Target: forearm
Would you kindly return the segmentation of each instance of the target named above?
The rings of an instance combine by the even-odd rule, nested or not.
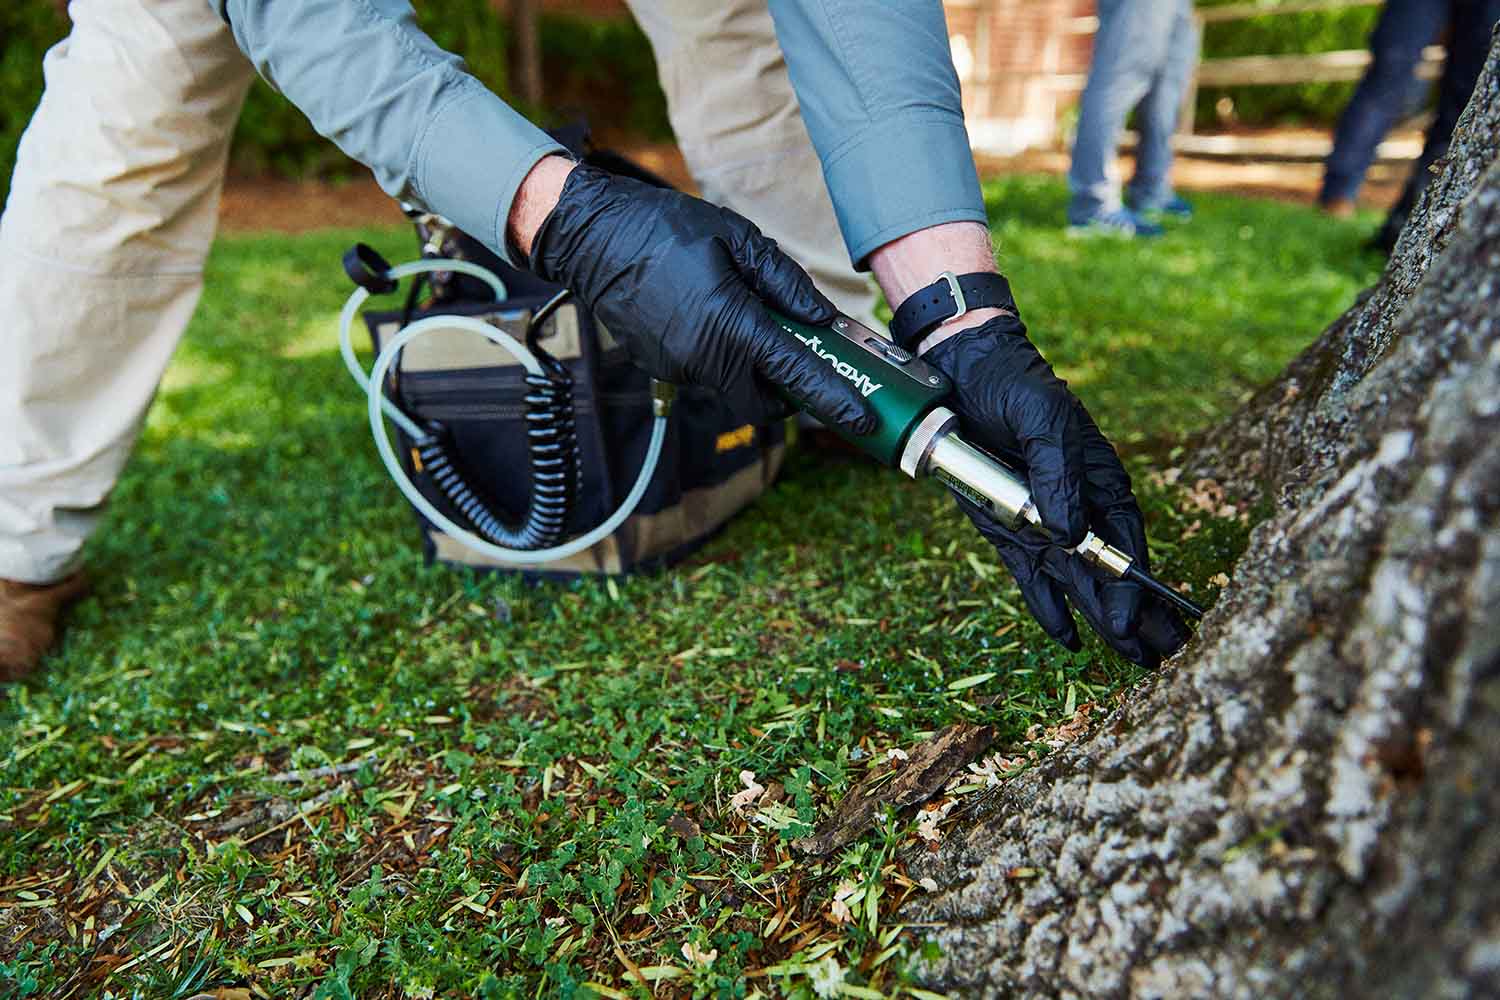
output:
[[[958,275],[983,272],[998,273],[989,232],[985,225],[975,222],[953,222],[918,230],[878,247],[869,257],[870,268],[892,308],[897,308],[914,292],[932,283],[945,271]],[[929,333],[918,346],[917,353],[921,355],[953,334],[1005,313],[1001,308],[975,309],[944,323]]]
[[[917,231],[956,222],[984,223],[985,212],[964,121],[958,78],[953,67],[943,9],[939,0],[770,0],[770,9],[808,133],[818,153],[851,260],[863,269],[876,249]]]
[[[205,0],[229,23],[236,41],[260,74],[305,113],[316,129],[370,169],[388,194],[415,202],[450,219],[498,253],[506,254],[505,227],[517,189],[539,159],[562,148],[471,77],[458,57],[439,48],[418,26],[407,0]]]
[[[565,157],[552,155],[544,157],[533,166],[522,182],[511,204],[507,224],[507,235],[512,245],[529,259],[536,234],[556,204],[568,175],[577,164]]]

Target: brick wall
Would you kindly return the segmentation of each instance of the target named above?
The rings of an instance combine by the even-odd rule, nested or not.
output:
[[[1059,117],[1082,89],[1091,50],[1094,0],[946,0],[950,39],[959,76],[971,140],[976,149],[1001,155],[1055,142]]]

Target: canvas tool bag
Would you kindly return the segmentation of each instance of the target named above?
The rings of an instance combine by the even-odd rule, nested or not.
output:
[[[576,556],[524,570],[526,575],[568,577],[584,574],[619,574],[672,563],[691,553],[773,484],[785,454],[785,425],[753,426],[735,417],[712,391],[684,385],[676,396],[658,469],[637,510],[610,536]],[[472,489],[496,510],[518,521],[531,495],[524,405],[524,368],[502,348],[469,331],[437,331],[405,347],[384,388],[391,398],[418,422],[439,421],[449,430],[453,452]],[[569,298],[543,326],[538,344],[565,366],[572,380],[580,482],[565,536],[578,535],[601,523],[619,504],[634,482],[647,448],[653,417],[650,381],[581,302]],[[467,259],[488,268],[503,280],[509,293],[500,303],[480,280],[442,271],[410,289],[405,309],[363,314],[376,350],[410,322],[441,314],[479,317],[524,340],[528,318],[560,289],[506,264],[473,239],[433,217],[413,212],[425,256]],[[522,572],[474,552],[417,515],[426,556],[449,564]],[[458,524],[465,521],[422,471],[411,439],[397,429],[403,465],[424,496]],[[621,159],[610,156],[607,165],[618,170]]]

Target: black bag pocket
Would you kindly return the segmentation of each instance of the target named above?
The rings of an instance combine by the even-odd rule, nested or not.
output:
[[[526,575],[571,576],[587,573],[622,573],[681,560],[773,483],[785,449],[783,425],[754,426],[737,419],[713,392],[686,386],[677,395],[657,469],[637,509],[614,534],[574,557],[522,570]],[[437,331],[408,345],[392,370],[386,390],[404,411],[424,425],[441,424],[449,436],[451,455],[470,487],[500,516],[514,523],[524,516],[531,495],[523,366],[473,331]],[[566,523],[566,537],[576,536],[601,524],[630,492],[646,455],[654,421],[649,380],[578,303],[568,302],[544,325],[539,344],[560,361],[572,380],[580,476],[577,498]],[[377,349],[406,322],[442,315],[468,315],[495,324],[521,341],[531,312],[549,299],[551,295],[509,299],[503,303],[446,303],[431,309],[364,314]],[[470,550],[418,516],[428,559],[490,569],[518,570]],[[464,520],[419,465],[412,440],[398,430],[404,467],[424,497],[459,524]]]

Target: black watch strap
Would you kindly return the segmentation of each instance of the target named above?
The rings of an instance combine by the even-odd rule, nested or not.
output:
[[[889,328],[893,341],[913,354],[925,335],[942,323],[974,309],[997,307],[1016,312],[1016,306],[1007,281],[1003,276],[993,273],[973,273],[957,276],[950,272],[944,272],[937,281],[911,294],[896,310]]]

